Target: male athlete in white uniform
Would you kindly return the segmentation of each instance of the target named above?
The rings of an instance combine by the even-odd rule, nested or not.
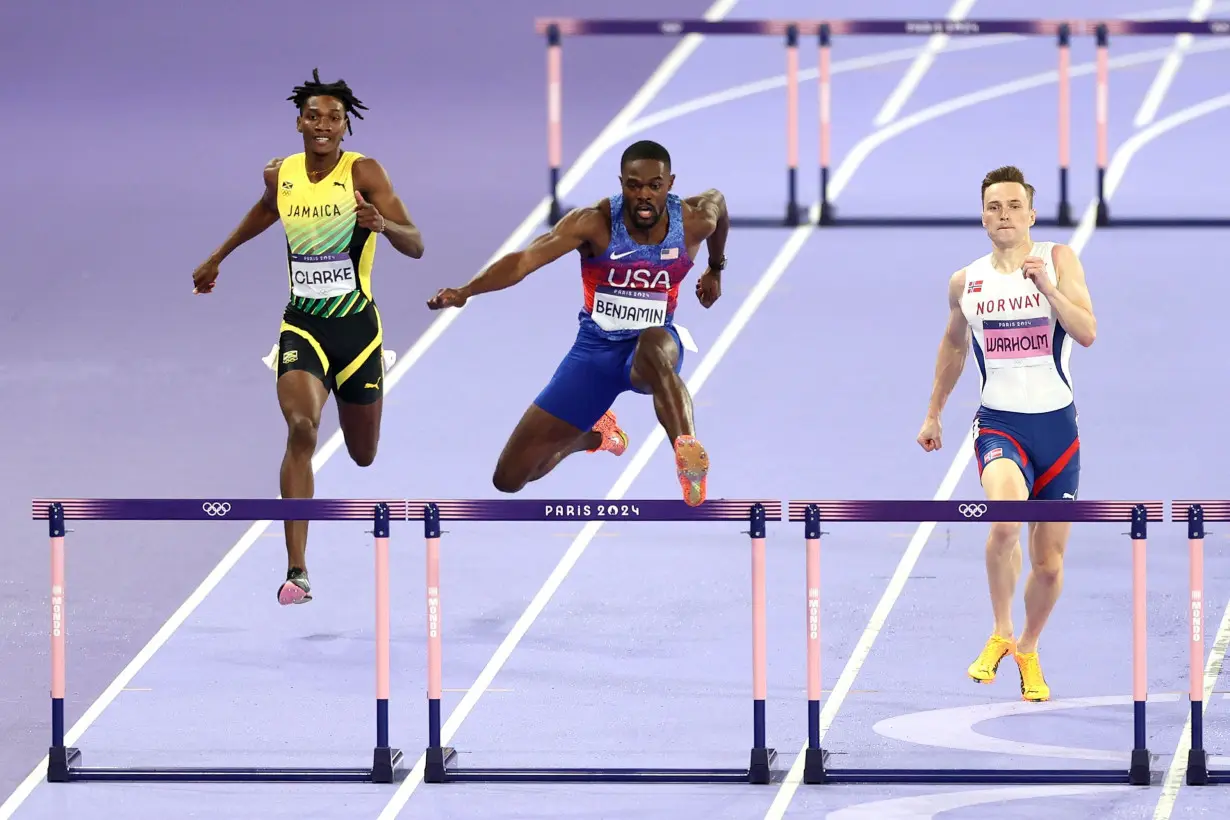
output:
[[[1082,265],[1070,246],[1031,240],[1030,229],[1034,223],[1033,190],[1019,170],[1008,165],[991,172],[982,181],[982,222],[992,242],[992,251],[954,274],[949,281],[949,319],[937,356],[935,379],[927,416],[916,441],[928,452],[941,449],[941,412],[964,367],[970,338],[981,376],[981,404],[974,418],[973,432],[981,482],[989,500],[1076,499],[1080,467],[1077,417],[1068,364],[1073,340],[1086,348],[1095,341],[1096,323]],[[994,620],[993,634],[967,672],[975,682],[992,683],[1000,662],[1011,651],[1018,665],[1023,700],[1046,701],[1051,696],[1037,657],[1037,640],[1062,590],[1063,556],[1071,525],[1065,522],[1030,523],[1031,572],[1025,586],[1026,627],[1016,640],[1011,617],[1012,600],[1021,568],[1020,523],[992,523],[985,554]]]

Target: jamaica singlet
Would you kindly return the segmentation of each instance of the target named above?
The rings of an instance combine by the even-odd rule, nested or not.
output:
[[[672,193],[667,197],[668,232],[660,244],[639,245],[630,236],[624,223],[622,193],[610,197],[611,225],[610,242],[604,252],[581,261],[584,302],[579,317],[582,329],[610,340],[622,340],[636,337],[643,330],[650,327],[672,325],[680,285],[694,265],[686,249],[681,199]]]
[[[361,312],[373,301],[370,279],[378,235],[356,225],[356,204],[352,180],[352,165],[364,155],[348,151],[343,153],[334,169],[317,183],[307,177],[303,152],[283,159],[278,175],[278,210],[287,238],[288,274],[291,293],[290,307],[307,314],[324,318],[343,317]]]

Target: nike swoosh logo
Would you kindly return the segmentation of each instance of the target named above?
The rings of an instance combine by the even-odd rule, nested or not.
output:
[[[636,253],[636,250],[633,250],[618,254],[612,254],[610,258],[613,260],[617,260],[623,258],[632,254]]]

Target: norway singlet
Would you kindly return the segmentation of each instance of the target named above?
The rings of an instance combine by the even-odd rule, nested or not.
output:
[[[672,325],[680,285],[694,265],[685,244],[681,198],[670,193],[667,199],[668,232],[661,243],[652,245],[637,244],[630,236],[624,223],[622,193],[610,197],[611,227],[610,242],[604,253],[581,261],[584,302],[579,318],[582,329],[612,341],[631,339],[649,327]]]
[[[373,299],[370,278],[378,238],[376,234],[356,225],[356,204],[352,182],[352,165],[364,155],[348,151],[343,153],[334,169],[322,180],[313,183],[307,176],[303,152],[286,158],[280,166],[278,177],[278,209],[287,240],[288,273],[291,296],[290,306],[300,312],[323,318],[338,318],[362,312]]]
[[[1022,413],[1045,413],[1068,407],[1074,400],[1069,365],[1071,341],[1049,302],[1020,270],[1004,273],[994,270],[989,253],[967,266],[965,287],[961,299],[961,308],[972,330],[973,349],[981,374],[981,404],[988,409]],[[1052,255],[1054,242],[1035,242],[1029,255],[1044,259],[1046,273],[1052,283],[1058,282]]]

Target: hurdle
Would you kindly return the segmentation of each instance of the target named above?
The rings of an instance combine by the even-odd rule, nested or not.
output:
[[[807,784],[861,783],[902,784],[1111,784],[1150,785],[1151,775],[1146,729],[1147,677],[1146,638],[1146,552],[1147,522],[1164,522],[1164,501],[1008,501],[960,500],[940,501],[820,500],[789,502],[788,517],[790,522],[803,522],[806,551],[808,741],[805,752],[803,782]],[[1047,769],[829,768],[829,752],[820,743],[821,642],[820,549],[823,523],[836,521],[845,522],[1084,522],[1129,523],[1132,552],[1132,666],[1134,713],[1134,740],[1128,769]]]
[[[47,781],[56,783],[90,781],[261,782],[350,782],[393,783],[403,767],[403,753],[389,744],[390,620],[389,547],[391,519],[405,519],[406,501],[383,500],[277,499],[273,500],[208,498],[200,499],[33,499],[33,519],[48,520],[51,552],[51,588],[50,603],[52,739],[48,758]],[[80,748],[66,746],[64,710],[66,679],[67,610],[65,545],[68,520],[115,521],[372,521],[375,554],[376,738],[371,768],[247,767],[85,767]]]
[[[766,521],[782,521],[783,507],[781,501],[712,499],[695,508],[680,501],[657,500],[503,499],[499,500],[409,500],[408,517],[423,520],[426,545],[426,587],[428,679],[428,746],[425,753],[424,782],[437,784],[459,782],[684,783],[770,783],[777,752],[766,744],[765,711],[767,676],[765,597],[765,559]],[[458,751],[441,743],[441,719],[443,610],[440,583],[441,521],[494,522],[631,522],[746,521],[751,542],[753,741],[747,768],[606,768],[602,767],[520,768],[466,768],[456,765]]]
[[[1071,38],[1089,36],[1096,40],[1096,223],[1099,227],[1164,228],[1230,227],[1230,218],[1160,217],[1133,216],[1112,218],[1104,191],[1109,159],[1108,135],[1110,36],[1230,35],[1230,20],[1108,20],[982,19],[953,21],[941,19],[724,20],[684,19],[592,19],[536,18],[535,31],[547,39],[547,125],[549,198],[548,225],[554,225],[570,207],[561,203],[558,191],[563,142],[562,79],[562,43],[565,36],[783,36],[786,53],[786,203],[781,217],[730,214],[733,227],[794,227],[807,223],[829,227],[981,227],[980,216],[938,215],[841,216],[830,199],[832,92],[831,52],[834,36],[971,36],[1006,35],[1055,37],[1057,49],[1058,206],[1054,217],[1039,216],[1034,225],[1046,227],[1074,227],[1069,191],[1071,132]],[[819,179],[818,219],[812,221],[798,200],[799,146],[799,37],[815,37],[818,50],[817,82],[819,107],[817,152]]]
[[[1204,646],[1207,620],[1205,607],[1203,550],[1205,535],[1205,520],[1221,522],[1230,521],[1230,501],[1202,500],[1177,500],[1172,503],[1172,521],[1185,521],[1188,526],[1190,594],[1189,603],[1190,635],[1190,708],[1191,734],[1186,773],[1186,784],[1194,785],[1230,784],[1230,771],[1208,769],[1208,754],[1203,741],[1204,681]]]

